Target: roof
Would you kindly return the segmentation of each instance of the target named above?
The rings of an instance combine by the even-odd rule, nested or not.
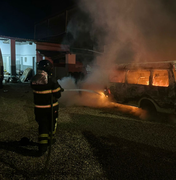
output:
[[[36,40],[32,39],[21,38],[17,37],[13,37],[0,35],[0,40],[13,39],[17,41],[24,42],[25,41],[29,41],[36,42]]]
[[[160,61],[152,62],[136,63],[132,63],[122,64],[116,65],[117,69],[166,69],[173,68],[173,65],[176,65],[176,60],[171,60],[173,61]]]

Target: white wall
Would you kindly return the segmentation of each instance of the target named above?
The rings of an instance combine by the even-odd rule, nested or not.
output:
[[[0,47],[3,55],[10,55],[10,44],[6,44],[2,42],[4,41],[0,40]]]
[[[4,70],[6,70],[6,71],[11,73],[11,68],[10,53],[10,43],[8,44],[3,43],[3,40],[0,40],[0,47],[2,54],[3,60]]]
[[[18,70],[22,70],[24,71],[27,67],[33,68],[33,57],[35,58],[35,62],[34,62],[36,65],[36,44],[34,43],[31,44],[33,45],[27,44],[20,44],[22,45],[16,44],[15,49],[16,47],[16,69]],[[11,72],[11,59],[10,54],[11,50],[10,43],[8,44],[3,43],[3,40],[0,40],[0,46],[2,53],[3,58],[4,70],[7,70],[10,74]],[[36,74],[36,69],[34,69],[34,70]],[[36,67],[35,64],[34,67]]]
[[[24,71],[27,67],[33,68],[33,56],[35,58],[35,62],[34,63],[36,63],[36,44],[34,43],[32,43],[32,45],[27,44],[23,45],[16,45],[16,69],[18,70],[19,68]],[[35,69],[34,70],[35,72]]]

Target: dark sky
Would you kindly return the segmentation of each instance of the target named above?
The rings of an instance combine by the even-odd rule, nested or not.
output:
[[[34,24],[39,21],[50,15],[54,14],[58,11],[60,11],[73,4],[73,0],[42,0],[44,1],[38,0],[1,0],[0,3],[0,35],[7,36],[25,38],[33,39],[34,35]]]

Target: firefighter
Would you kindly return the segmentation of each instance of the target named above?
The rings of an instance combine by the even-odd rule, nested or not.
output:
[[[65,91],[64,90],[59,84],[52,74],[53,68],[53,66],[51,62],[47,60],[41,60],[38,65],[37,72],[37,73],[31,80],[31,87],[33,90],[34,98],[34,102],[35,108],[34,106],[35,119],[37,122],[39,126],[38,130],[39,132],[38,143],[39,155],[43,155],[47,150],[47,146],[51,143],[53,144],[56,140],[54,137],[56,131],[57,125],[58,111],[59,107],[58,104],[58,100],[61,96],[61,92]],[[53,139],[50,139],[51,135],[51,133],[53,133],[52,135]],[[51,127],[51,124],[53,124],[53,127]],[[53,122],[50,121],[53,119]],[[52,99],[52,104],[51,102]]]

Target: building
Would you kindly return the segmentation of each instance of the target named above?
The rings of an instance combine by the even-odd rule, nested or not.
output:
[[[57,52],[60,56],[67,53],[70,58],[70,56],[68,53],[69,51],[68,46],[62,46],[58,44],[43,42],[38,42],[34,40],[21,38],[12,37],[4,36],[0,36],[0,47],[2,54],[4,70],[6,72],[11,74],[9,75],[15,76],[21,71],[23,71],[28,68],[32,69],[34,74],[36,73],[37,63],[43,59],[47,59],[51,61],[51,59],[49,55],[46,57],[47,56],[43,54],[43,51],[52,53],[53,51],[55,56],[58,57],[55,55]]]
[[[99,52],[95,51],[95,43],[90,37],[89,31],[90,23],[88,17],[82,12],[79,9],[76,5],[74,5],[64,10],[46,18],[35,24],[34,39],[25,39],[13,37],[0,36],[0,46],[2,53],[3,58],[4,70],[15,76],[18,71],[23,71],[27,68],[32,68],[35,75],[38,62],[43,59],[47,59],[51,61],[54,65],[54,69],[56,78],[59,79],[66,76],[71,75],[77,79],[84,77],[87,73],[87,65],[89,67],[94,58]]]
[[[14,37],[0,36],[0,48],[2,52],[3,61],[4,71],[6,71],[15,76],[17,72],[22,71],[23,71],[27,68],[32,68],[35,73],[36,73],[36,67],[37,57],[36,48],[36,44],[34,40],[18,38]]]
[[[69,51],[62,51],[58,52],[58,51],[45,48],[46,49],[40,50],[37,48],[38,52],[47,58],[51,59],[53,61],[55,68],[55,73],[57,78],[61,78],[70,74],[71,75],[79,79],[87,74],[86,70],[88,65],[90,65],[96,55],[100,53],[95,50],[96,42],[90,37],[90,33],[89,29],[91,28],[90,24],[90,20],[88,16],[83,12],[75,5],[74,5],[64,10],[46,18],[35,24],[34,37],[35,41],[39,43],[51,43],[52,47],[52,43],[57,44],[62,47],[67,46]]]

